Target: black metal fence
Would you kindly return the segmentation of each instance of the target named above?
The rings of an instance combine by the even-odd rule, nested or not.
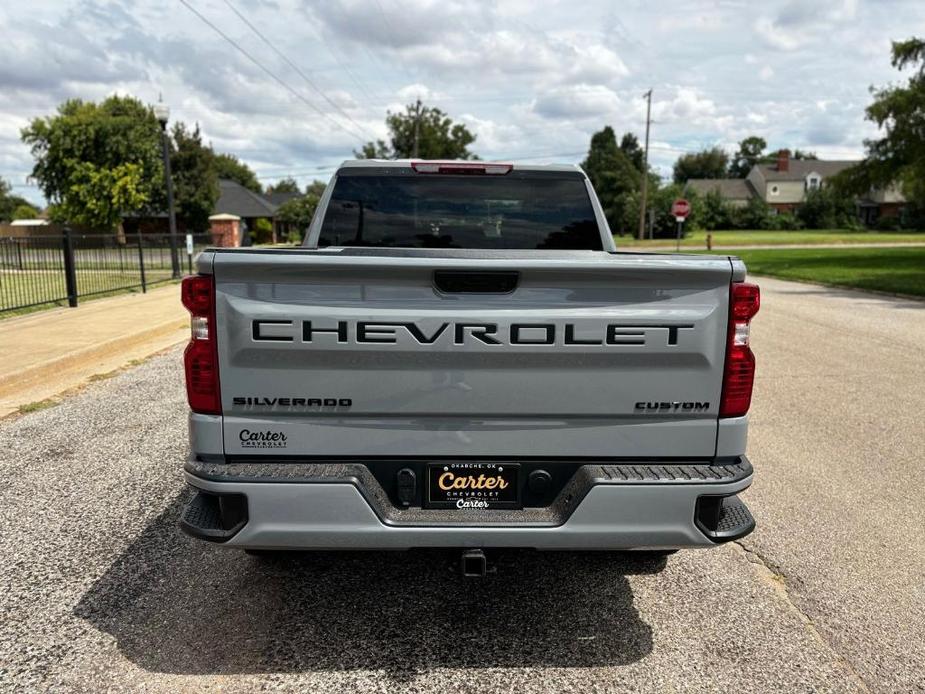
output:
[[[120,236],[115,234],[81,234],[67,233],[56,236],[15,237],[0,238],[0,316],[10,312],[57,304],[76,306],[80,298],[138,289],[144,292],[149,286],[168,281],[173,277],[169,234],[137,234]],[[193,255],[212,243],[210,233],[193,235],[193,254],[188,254],[185,236],[179,236],[180,265],[183,272],[191,273]]]

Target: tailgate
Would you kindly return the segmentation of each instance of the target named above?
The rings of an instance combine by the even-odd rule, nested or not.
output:
[[[728,258],[579,252],[456,252],[334,250],[215,252],[213,263],[226,454],[324,456],[414,456],[705,457],[714,455],[726,338],[731,267]]]

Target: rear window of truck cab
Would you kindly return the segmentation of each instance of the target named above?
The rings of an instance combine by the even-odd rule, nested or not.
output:
[[[603,250],[602,241],[584,178],[578,173],[562,172],[511,171],[505,175],[439,174],[418,173],[410,169],[359,169],[343,169],[338,175],[322,225],[318,246],[491,249]]]

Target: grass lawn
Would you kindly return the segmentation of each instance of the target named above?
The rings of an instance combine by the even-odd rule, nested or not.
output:
[[[711,231],[714,246],[778,245],[783,244],[836,244],[902,242],[925,243],[925,232],[889,232],[830,230],[789,231],[735,230],[737,231]],[[614,239],[618,249],[624,247],[673,246],[675,242],[671,239],[659,239],[640,241],[627,236],[621,237],[615,235]],[[682,247],[693,247],[706,248],[706,231],[695,231],[682,240]]]
[[[51,270],[28,270],[24,271],[4,270],[0,272],[0,319],[44,309],[67,305],[65,280],[62,272]],[[80,302],[126,292],[141,292],[140,277],[137,273],[123,273],[113,270],[87,272],[77,269],[76,274]],[[170,268],[158,269],[147,270],[146,279],[149,285],[171,279]],[[39,302],[49,302],[23,308],[13,308]]]
[[[906,248],[772,249],[736,251],[735,255],[739,256],[746,264],[750,273],[771,276],[789,280],[818,282],[825,284],[912,295],[925,296],[925,247]]]

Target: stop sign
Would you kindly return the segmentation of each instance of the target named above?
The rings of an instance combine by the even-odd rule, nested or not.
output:
[[[691,210],[690,203],[684,199],[677,199],[672,203],[671,210],[672,216],[683,219],[689,215]]]

